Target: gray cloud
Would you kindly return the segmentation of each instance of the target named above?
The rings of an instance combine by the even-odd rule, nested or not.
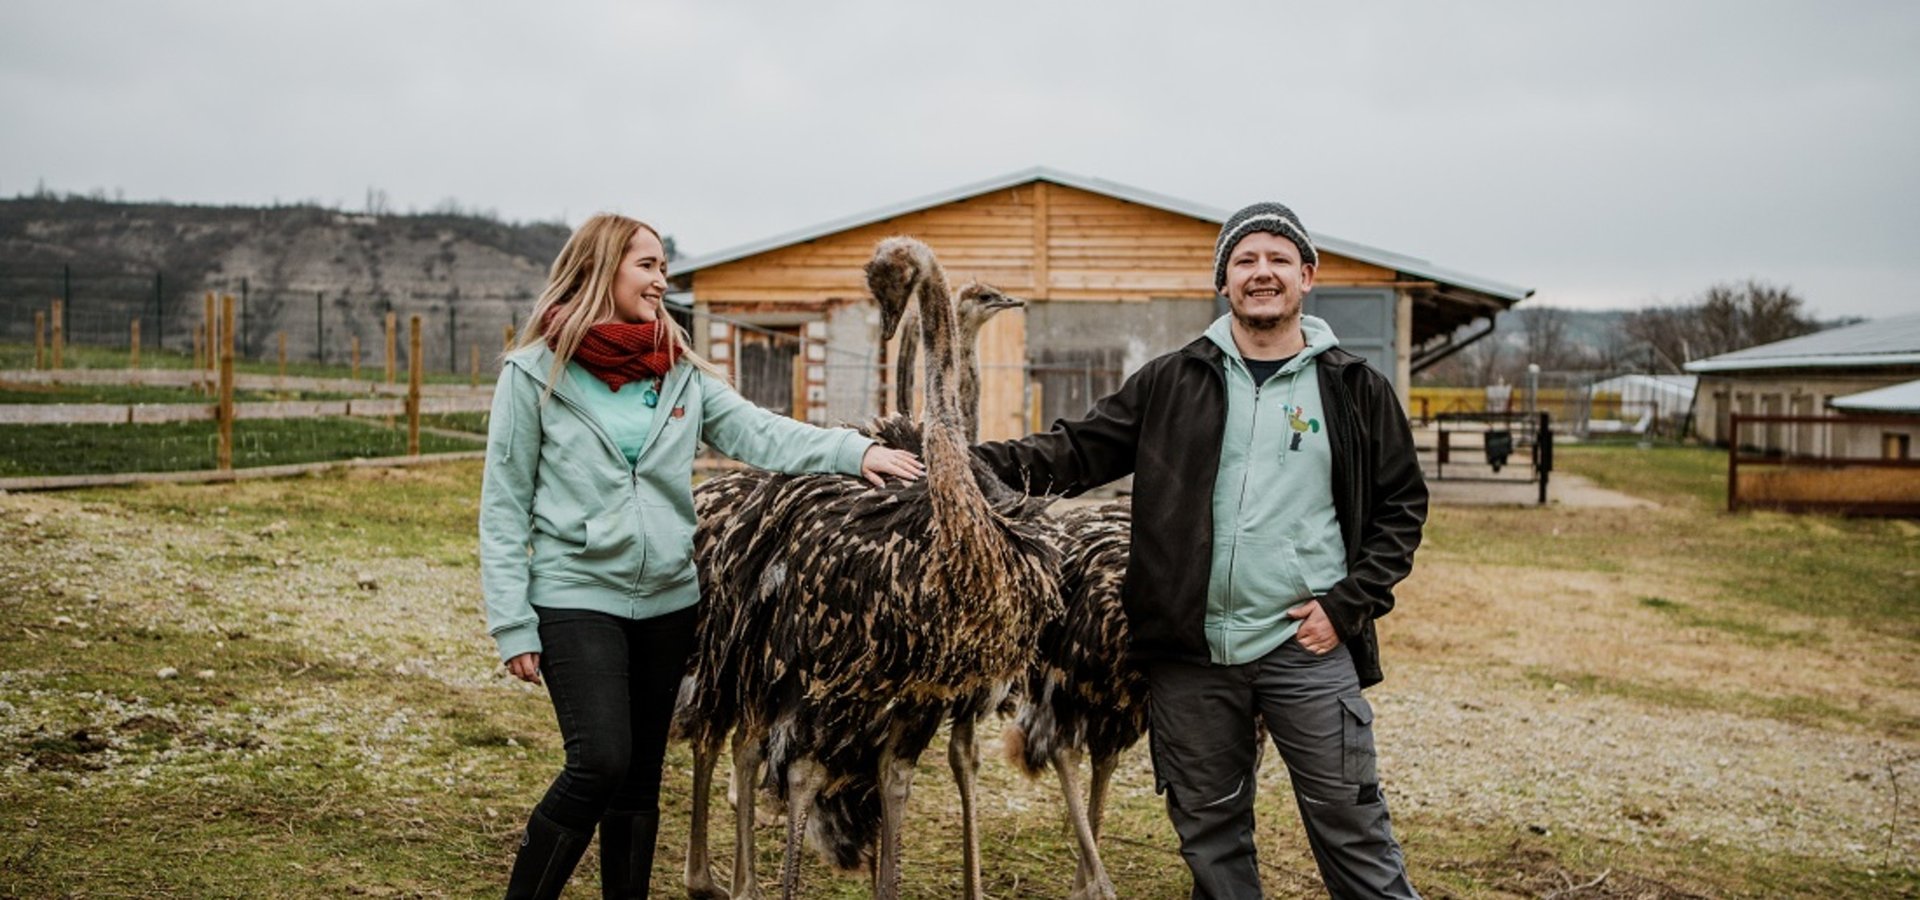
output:
[[[397,208],[427,208],[448,198],[515,218],[579,218],[603,207],[644,216],[696,251],[712,250],[1040,163],[1228,208],[1259,197],[1286,199],[1316,229],[1540,289],[1537,303],[1593,307],[1678,299],[1716,280],[1759,276],[1796,285],[1819,313],[1871,315],[1911,310],[1920,228],[1906,208],[1919,193],[1920,7],[1900,3],[1440,4],[1110,3],[1095,5],[983,2],[957,6],[827,2],[810,4],[353,2],[304,4],[100,2],[14,4],[0,19],[0,191],[122,189],[130,196],[214,203],[309,199],[358,205],[368,187],[384,188]]]

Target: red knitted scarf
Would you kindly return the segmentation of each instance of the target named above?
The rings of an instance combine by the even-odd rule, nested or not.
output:
[[[625,383],[663,377],[680,358],[681,352],[661,322],[639,323],[610,322],[591,326],[583,337],[572,358],[617,393]],[[551,325],[562,307],[555,306],[547,315],[544,323],[549,349],[556,349],[557,337]]]

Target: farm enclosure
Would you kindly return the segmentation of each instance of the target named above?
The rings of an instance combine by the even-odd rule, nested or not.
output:
[[[500,676],[479,620],[472,532],[478,465],[466,463],[405,470],[365,470],[270,482],[0,496],[0,532],[16,551],[0,564],[0,829],[18,838],[0,853],[0,894],[28,897],[107,894],[485,896],[498,890],[522,816],[558,763],[559,745],[545,698]],[[1906,523],[1723,513],[1724,457],[1708,450],[1563,447],[1560,467],[1661,501],[1658,510],[1439,509],[1397,611],[1381,623],[1388,680],[1374,691],[1383,775],[1416,883],[1428,897],[1534,897],[1606,874],[1597,896],[1889,896],[1920,889],[1914,808],[1893,798],[1913,785],[1920,746],[1920,614],[1913,608],[1920,529]],[[991,896],[1063,896],[1073,868],[1052,782],[1025,782],[996,760],[982,768],[988,887]],[[1123,764],[1108,834],[1109,862],[1123,896],[1177,896],[1185,879],[1140,749]],[[936,745],[916,780],[906,888],[911,896],[951,896],[959,881],[952,795]],[[1272,895],[1319,896],[1279,768],[1270,760],[1260,779],[1259,841]],[[688,758],[676,747],[667,766],[668,824],[654,882],[671,897],[683,838]],[[810,867],[808,896],[864,896],[864,885]],[[574,889],[590,892],[591,864]]]

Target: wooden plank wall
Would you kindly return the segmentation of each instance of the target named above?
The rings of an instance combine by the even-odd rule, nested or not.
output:
[[[791,245],[693,273],[692,289],[699,302],[743,309],[795,311],[839,301],[866,299],[863,268],[878,241],[893,235],[910,235],[925,241],[937,253],[954,286],[974,278],[1014,294],[1042,301],[1145,301],[1156,298],[1213,298],[1212,252],[1218,224],[1053,183],[1036,181]],[[1028,355],[1024,314],[1011,312],[998,315],[982,335],[982,437],[990,439],[1025,433],[1026,380],[1016,374]],[[1326,285],[1378,284],[1395,280],[1395,271],[1331,254],[1323,254],[1316,282]]]
[[[862,269],[877,241],[899,233],[918,237],[934,249],[956,284],[972,277],[1036,299],[1144,300],[1153,298],[1212,297],[1212,248],[1219,226],[1209,222],[1055,184],[1037,182],[909,214],[703,270],[692,275],[695,295],[706,301],[816,301],[827,297],[865,297]],[[1392,270],[1325,253],[1317,278],[1322,284],[1375,284],[1396,278]]]

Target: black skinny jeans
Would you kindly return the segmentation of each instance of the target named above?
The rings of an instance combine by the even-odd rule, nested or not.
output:
[[[662,764],[678,688],[695,640],[696,609],[692,607],[656,618],[633,620],[596,611],[536,608],[542,649],[540,668],[554,706],[564,743],[565,766],[536,808],[551,821],[576,831],[591,831],[606,813],[657,813]]]

